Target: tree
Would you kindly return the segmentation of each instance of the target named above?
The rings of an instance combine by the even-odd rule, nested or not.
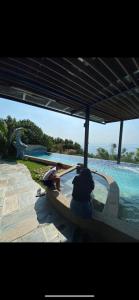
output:
[[[124,161],[126,156],[126,153],[128,153],[126,148],[123,148],[121,152],[121,160]]]
[[[75,142],[73,146],[75,147],[73,148],[79,152],[81,151],[81,147],[80,144],[79,144]]]
[[[135,154],[135,159],[138,163],[139,161],[139,148],[137,148]]]
[[[134,160],[134,152],[126,152],[123,159],[122,160],[126,162],[133,162]]]
[[[38,127],[38,126],[28,119],[29,120],[21,120],[17,121],[15,118],[11,118],[9,115],[5,120],[1,119],[0,126],[0,152],[7,155],[13,151],[14,155],[16,153],[16,149],[13,147],[13,143],[12,142],[15,138],[14,130],[17,128],[21,127],[25,128],[22,134],[21,139],[25,144],[30,145],[40,145],[45,146],[48,152],[56,151],[61,153],[68,149],[71,149],[76,150],[77,155],[78,154],[83,154],[83,150],[79,144],[75,142],[75,143],[71,140],[65,139],[64,141],[62,138],[58,137],[59,138],[54,138],[44,133],[43,133],[42,129]]]
[[[58,144],[63,143],[63,140],[62,139],[58,137],[58,138],[55,139],[55,143]]]
[[[43,145],[43,133],[42,129],[35,125],[32,121],[28,120],[21,120],[17,122],[17,127],[22,127],[26,129],[23,134],[22,137],[23,142],[26,144],[37,145],[37,144],[42,145]]]
[[[5,121],[7,125],[8,130],[7,137],[8,142],[7,147],[7,154],[15,154],[16,151],[13,145],[13,143],[12,143],[15,138],[14,130],[17,128],[17,123],[16,119],[11,117],[12,116],[7,116],[7,119],[6,117]]]
[[[123,148],[121,152],[122,156],[123,155],[126,153],[127,149],[125,148]]]
[[[97,152],[96,157],[99,158],[109,160],[109,155],[108,151],[103,148],[97,148]]]
[[[116,150],[117,146],[114,142],[111,146],[111,152],[110,150],[111,155],[110,153],[110,159],[115,160],[116,160],[117,156],[115,153],[115,148]]]
[[[117,147],[117,146],[114,142],[111,146],[111,153],[114,157],[115,151],[115,150]]]
[[[8,116],[6,120],[0,119],[0,153],[4,156],[9,156],[7,155],[11,153],[16,151],[15,150],[11,143],[12,143],[13,132],[14,132],[15,127],[15,123],[16,122],[12,122],[12,118]],[[15,121],[15,119],[13,120]]]
[[[8,147],[7,149],[8,139],[8,130],[6,122],[4,120],[0,119],[0,153],[3,155],[7,153]]]
[[[95,155],[92,153],[88,153],[88,157],[93,158],[95,158]]]
[[[63,147],[62,143],[58,144],[54,144],[52,148],[52,151],[62,153],[63,151]]]
[[[42,145],[46,146],[48,152],[50,152],[52,150],[53,144],[53,139],[49,136],[45,134],[43,134],[43,136]]]

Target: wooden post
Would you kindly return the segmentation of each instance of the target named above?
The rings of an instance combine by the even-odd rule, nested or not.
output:
[[[120,124],[119,141],[118,149],[117,164],[120,164],[121,154],[122,139],[123,127],[123,121],[121,121]]]
[[[85,128],[85,132],[84,147],[84,167],[87,168],[88,162],[88,147],[89,131],[89,122],[90,108],[88,105],[86,108],[86,117],[84,126]]]

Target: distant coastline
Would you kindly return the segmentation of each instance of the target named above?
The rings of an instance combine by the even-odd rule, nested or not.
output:
[[[98,144],[92,145],[94,144],[89,144],[88,147],[88,152],[91,153],[96,154],[97,150],[97,148],[101,148],[100,147],[105,149],[109,152],[110,152],[111,146],[111,144]],[[138,148],[139,148],[139,144],[124,144],[123,143],[122,148],[126,148],[127,152],[135,152],[137,147]],[[83,149],[83,144],[82,147]],[[118,148],[118,145],[117,146]]]

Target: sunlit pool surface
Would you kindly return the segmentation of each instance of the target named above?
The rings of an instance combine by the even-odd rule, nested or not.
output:
[[[135,165],[130,163],[122,163],[118,166],[115,162],[97,159],[89,158],[88,161],[88,167],[110,176],[116,181],[119,187],[120,191],[120,204],[119,217],[127,221],[139,223],[139,165]],[[83,163],[83,157],[79,156],[69,155],[56,153],[52,153],[46,154],[39,152],[35,152],[30,155],[51,161],[55,161],[71,165],[75,165],[78,163]],[[99,182],[98,178],[96,178],[97,187],[93,193],[97,193],[98,200],[102,199],[102,196],[104,188],[104,182]],[[71,183],[70,181],[70,185],[72,185]],[[106,193],[106,186],[105,191]]]
[[[108,185],[104,178],[103,178],[96,174],[92,174],[95,184],[95,188],[93,192],[92,193],[92,197],[102,203],[105,204],[107,199],[108,191],[109,186]],[[73,179],[77,174],[76,175],[76,170],[73,171],[66,174],[61,177],[61,190],[64,194],[69,200],[70,201],[72,197],[72,191],[73,187],[72,183]]]

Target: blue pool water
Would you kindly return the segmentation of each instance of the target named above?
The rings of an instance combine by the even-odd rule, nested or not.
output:
[[[119,187],[120,191],[120,218],[128,221],[133,222],[139,223],[139,165],[135,165],[130,163],[122,163],[118,166],[115,162],[97,159],[89,158],[88,161],[88,167],[110,176],[116,181]],[[76,165],[78,163],[83,163],[83,157],[81,156],[68,155],[64,154],[54,153],[44,154],[40,152],[35,152],[30,155],[34,156],[52,161],[62,162],[66,164],[72,165]]]

